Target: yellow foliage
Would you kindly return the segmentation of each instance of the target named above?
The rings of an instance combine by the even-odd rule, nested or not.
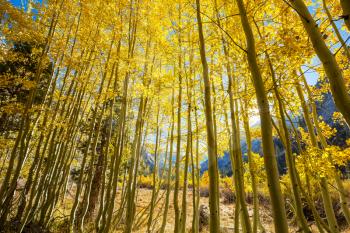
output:
[[[205,171],[202,175],[201,177],[199,186],[202,188],[208,187],[209,185],[209,178],[208,171]]]
[[[244,179],[246,192],[252,192],[252,179],[250,169],[251,169],[253,174],[255,175],[256,185],[261,189],[263,189],[263,192],[267,191],[265,186],[266,182],[266,176],[263,157],[256,153],[252,153],[252,157],[251,161],[248,162],[250,163],[244,163]]]
[[[138,181],[140,186],[145,187],[152,187],[153,185],[153,179],[151,175],[149,176],[142,175],[139,177],[139,181]]]
[[[318,180],[323,177],[333,178],[336,171],[334,166],[341,166],[346,164],[350,159],[350,149],[341,150],[338,146],[330,146],[326,148],[321,150],[321,149],[313,147],[308,147],[301,155],[296,157],[296,164],[299,175],[302,179],[305,179],[307,173],[311,177]]]

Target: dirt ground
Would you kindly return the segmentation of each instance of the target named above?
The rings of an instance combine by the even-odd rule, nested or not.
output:
[[[137,198],[137,209],[134,223],[140,226],[136,229],[132,232],[143,233],[147,232],[147,224],[148,210],[145,211],[149,205],[152,193],[152,190],[146,189],[140,189]],[[220,222],[223,233],[229,233],[234,232],[234,216],[235,204],[228,204],[224,203],[223,198],[220,198]],[[152,232],[157,232],[160,227],[162,222],[165,199],[165,191],[160,189],[159,196],[160,200],[154,211],[154,223]],[[273,219],[271,213],[271,211],[268,207],[260,206],[260,219],[266,231],[273,233]],[[186,232],[191,232],[193,211],[192,194],[192,190],[189,190],[187,196],[187,211]],[[174,228],[175,217],[173,201],[173,193],[171,193],[169,211],[167,217],[167,222],[165,232],[173,232]],[[208,206],[208,197],[201,197],[200,201],[200,205]],[[297,232],[297,226],[292,224],[289,226],[290,232]],[[248,205],[248,211],[250,216],[252,217],[253,213],[252,205]],[[181,203],[182,191],[179,194],[179,204],[181,209]],[[350,233],[350,229],[345,230],[341,232],[345,233]],[[202,232],[209,232],[207,228],[204,228]],[[312,228],[314,233],[318,232],[313,226]],[[122,224],[120,229],[115,232],[122,232]]]

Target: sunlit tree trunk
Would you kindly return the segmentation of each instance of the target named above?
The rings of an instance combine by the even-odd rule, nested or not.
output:
[[[350,225],[350,211],[348,206],[348,202],[345,189],[340,177],[339,173],[335,170],[334,173],[337,190],[340,197],[340,202],[342,211],[348,224]],[[312,114],[313,116],[314,122],[319,139],[323,148],[329,147],[326,140],[322,133],[322,132],[318,123],[318,117],[316,109],[316,104],[314,100],[311,92],[306,81],[305,76],[303,76],[304,85],[306,86],[306,89],[308,93],[310,103],[311,103]],[[329,159],[332,165],[334,163],[333,161],[333,157],[331,156],[330,155]]]
[[[209,176],[209,197],[210,219],[210,232],[212,233],[219,232],[220,228],[220,216],[219,212],[220,210],[218,205],[219,201],[218,178],[217,174],[217,170],[216,149],[216,144],[214,132],[212,115],[211,96],[210,90],[211,86],[208,71],[208,66],[206,58],[205,46],[200,9],[200,1],[196,0],[196,5],[198,28],[200,47],[200,52],[203,71],[203,75],[205,91],[205,113],[206,119],[207,139],[209,167],[208,166]]]
[[[126,194],[127,201],[126,208],[127,206],[126,213],[126,223],[124,231],[126,233],[132,232],[132,228],[136,209],[135,197],[136,189],[136,180],[138,169],[138,165],[139,160],[138,159],[140,155],[141,151],[140,146],[141,148],[141,138],[144,108],[147,101],[142,96],[139,105],[138,114],[136,123],[134,139],[133,144],[133,150],[131,154],[131,158],[129,162],[128,180]]]
[[[257,181],[253,163],[254,163],[252,155],[252,142],[249,123],[248,104],[248,103],[247,99],[245,99],[241,102],[242,116],[244,129],[246,138],[247,148],[247,152],[249,171],[251,179],[252,190],[253,200],[253,224],[252,233],[256,233],[258,229],[258,227],[260,228],[262,232],[265,232],[261,223],[259,213],[259,205],[258,194]],[[247,93],[247,91],[244,92]]]
[[[188,178],[188,173],[190,158],[190,154],[192,151],[192,123],[191,119],[192,103],[192,89],[191,91],[192,86],[189,83],[192,81],[187,80],[187,96],[188,102],[187,117],[187,142],[185,154],[184,178],[183,188],[182,199],[182,207],[180,223],[181,224],[180,228],[180,232],[184,233],[186,232],[187,204],[187,200]],[[186,79],[191,79],[191,74],[188,78]],[[191,156],[192,158],[192,153]]]
[[[153,214],[155,206],[156,198],[157,181],[158,171],[158,165],[157,167],[158,159],[158,153],[159,141],[161,136],[159,124],[160,107],[159,104],[159,95],[158,97],[157,115],[156,126],[156,135],[155,144],[154,157],[153,176],[153,185],[151,201],[150,205],[150,209],[148,219],[147,228],[147,232],[151,232],[151,228],[153,220]]]
[[[180,232],[180,214],[181,216],[178,198],[180,186],[180,168],[181,158],[180,160],[181,152],[181,117],[182,95],[182,78],[181,74],[179,73],[178,103],[177,122],[177,140],[176,151],[175,172],[175,182],[174,193],[174,197],[173,202],[174,200],[175,220],[174,233],[176,233]],[[179,71],[180,73],[181,66],[181,58],[179,58]]]
[[[127,194],[126,215],[126,224],[124,230],[125,233],[128,233],[132,231],[132,227],[133,225],[136,208],[135,198],[137,186],[136,187],[140,159],[141,153],[142,131],[144,123],[144,119],[147,105],[149,98],[143,94],[142,94],[139,105],[138,114],[136,122],[134,138],[133,139],[133,143],[129,167],[128,176],[127,191],[126,196]],[[147,69],[148,71],[148,55],[150,44],[150,38],[147,43],[146,51],[145,56],[146,61],[144,66],[143,81],[144,86],[147,88],[149,87],[151,81],[148,76]],[[152,65],[153,68],[153,62]]]
[[[344,82],[343,74],[334,56],[330,50],[327,46],[323,39],[320,31],[316,23],[310,13],[303,0],[295,0],[291,1],[291,4],[298,13],[307,32],[313,45],[315,51],[318,57],[321,61],[327,77],[329,81],[332,94],[335,103],[337,107],[344,117],[348,125],[350,125],[350,97],[347,91],[346,86]]]
[[[189,151],[191,159],[191,167],[192,189],[192,204],[193,208],[192,215],[193,213],[192,220],[192,232],[194,233],[198,233],[199,231],[199,210],[197,204],[197,199],[199,196],[199,194],[197,198],[197,195],[199,188],[199,182],[197,182],[197,171],[199,171],[197,162],[195,165],[195,160],[193,150],[193,139],[192,124],[192,120],[188,118],[188,129],[190,133],[190,147]],[[194,91],[193,78],[195,75],[191,65],[189,74],[187,80],[187,91],[188,105],[189,103],[188,110],[188,117],[191,117],[191,111],[196,111],[196,107],[193,106],[193,103],[195,103],[195,98],[192,101],[192,95]],[[190,47],[191,45],[191,51],[189,59],[190,64],[193,64],[193,45],[191,42]],[[191,34],[189,33],[188,37],[191,38]],[[196,155],[196,160],[198,156],[199,155]],[[195,97],[195,93],[194,92],[194,97]]]
[[[344,20],[344,22],[349,31],[350,31],[350,2],[347,0],[340,0],[340,3],[343,11],[343,15],[342,16]]]
[[[200,171],[199,152],[199,133],[198,120],[197,109],[195,106],[194,110],[195,124],[196,137],[195,135],[196,141],[195,147],[196,165],[196,171],[195,169],[197,187],[195,195],[196,197],[195,205],[194,206],[195,212],[193,217],[194,219],[193,233],[198,233],[199,231],[199,214],[200,194]],[[194,89],[194,96],[196,96],[195,91]]]
[[[307,203],[310,208],[315,219],[315,223],[320,233],[329,232],[331,232],[329,228],[326,223],[322,220],[315,206],[315,204],[313,200],[313,196],[309,180],[309,177],[307,173],[308,172],[305,168],[304,171],[306,175],[306,188],[308,192],[308,194],[305,189],[305,188],[301,186],[300,189],[304,198],[305,198]],[[296,128],[291,118],[288,114],[287,114],[285,106],[284,108],[285,114],[287,117],[292,127],[295,137],[299,153],[303,150],[302,147],[300,137],[300,133]],[[297,182],[301,183],[300,178],[301,177],[298,177],[299,181]],[[304,103],[305,105],[305,100]]]
[[[242,163],[240,142],[238,130],[237,115],[237,108],[236,110],[237,103],[235,103],[233,95],[233,80],[232,75],[229,75],[229,82],[228,89],[230,105],[231,116],[232,138],[232,146],[233,168],[232,166],[233,171],[237,203],[239,202],[239,205],[236,205],[236,213],[242,213],[242,228],[248,233],[252,232],[252,230],[249,218],[247,206],[245,200],[245,195],[244,188]],[[235,215],[235,219],[238,220],[238,216]]]
[[[325,11],[329,21],[332,26],[333,29],[340,43],[344,50],[349,62],[350,62],[350,51],[346,43],[342,37],[339,30],[336,25],[329,10],[327,6],[326,0],[322,0],[323,4],[323,7]],[[349,5],[349,16],[347,17],[350,17],[350,3],[348,3]]]
[[[26,160],[29,142],[31,135],[31,120],[32,114],[30,111],[33,105],[34,98],[37,91],[37,87],[36,86],[30,90],[28,99],[24,106],[24,110],[22,114],[20,124],[20,128],[15,141],[10,157],[9,161],[9,165],[4,178],[1,184],[0,189],[0,225],[4,225],[6,220],[8,216],[9,209],[17,183],[24,161]],[[49,27],[48,34],[45,39],[36,69],[35,73],[34,82],[38,82],[43,71],[43,67],[44,59],[48,52],[50,46],[51,40],[54,34],[58,19],[59,12],[54,12]],[[64,4],[62,0],[61,5]]]
[[[326,178],[322,177],[320,181],[321,192],[324,206],[327,218],[327,220],[329,227],[332,232],[339,232],[339,227],[337,223],[333,209],[332,202],[329,192],[328,186]],[[314,128],[311,122],[311,117],[310,117],[308,109],[305,103],[304,97],[300,84],[295,84],[297,85],[296,87],[298,95],[301,100],[304,117],[308,131],[309,135],[310,135],[311,143],[312,146],[318,148],[317,138],[315,134]]]
[[[229,137],[229,151],[232,174],[233,178],[232,181],[234,185],[235,197],[234,221],[234,232],[237,233],[240,231],[239,225],[240,221],[240,202],[238,193],[239,188],[238,187],[237,177],[234,173],[234,169],[235,167],[234,162],[233,141],[233,137],[230,128],[229,122],[229,118],[227,113],[227,109],[225,107],[224,112],[224,113],[226,129],[228,133]],[[229,79],[231,79],[231,71],[229,63],[226,64],[226,68],[228,75]],[[226,92],[223,83],[221,85],[222,91]],[[231,102],[231,97],[230,99],[230,104]],[[226,48],[225,45],[224,48]]]
[[[283,143],[285,148],[285,152],[287,167],[291,182],[293,194],[293,198],[295,205],[295,209],[296,209],[295,213],[299,224],[303,232],[307,232],[311,233],[304,215],[301,197],[300,188],[300,183],[298,182],[297,173],[293,156],[289,132],[286,122],[286,120],[283,109],[282,100],[279,92],[277,89],[277,85],[275,76],[272,65],[269,61],[270,70],[273,76],[274,88],[275,96],[277,101],[279,117],[281,118],[280,122],[281,126],[281,136],[282,136],[281,140]]]
[[[279,182],[279,178],[272,137],[272,127],[270,110],[265,88],[257,61],[256,56],[254,35],[250,26],[244,4],[242,0],[236,0],[239,9],[241,20],[247,43],[247,57],[256,93],[256,96],[259,109],[262,136],[262,140],[265,166],[269,191],[271,200],[272,210],[274,219],[275,231],[281,233],[288,233],[288,228],[285,212],[285,208],[280,186]]]
[[[175,118],[174,107],[172,108],[171,121],[170,140],[169,162],[168,166],[166,187],[166,197],[164,206],[164,210],[163,214],[162,223],[160,230],[160,233],[164,233],[165,231],[166,222],[168,214],[170,198],[171,188],[171,178],[172,170],[173,156],[173,152],[174,132],[174,120]],[[174,88],[172,88],[172,99],[171,101],[173,107],[174,105]]]
[[[291,182],[293,194],[294,204],[295,202],[296,215],[299,224],[303,231],[311,233],[304,215],[301,197],[300,190],[301,185],[298,178],[298,174],[295,166],[295,162],[292,151],[289,132],[286,121],[286,118],[283,109],[283,105],[280,93],[277,87],[277,80],[275,70],[274,68],[268,52],[265,51],[265,54],[272,79],[273,83],[273,88],[277,103],[276,110],[280,118],[279,122],[280,126],[281,135],[281,141],[283,142],[285,149],[285,154],[287,166]],[[259,28],[258,24],[254,21],[256,28],[261,39],[262,37]]]
[[[111,226],[113,212],[116,195],[116,188],[118,180],[120,168],[123,152],[124,143],[126,140],[125,132],[126,128],[126,120],[128,92],[129,77],[129,73],[127,72],[124,79],[123,88],[123,92],[121,106],[120,117],[118,126],[117,131],[114,142],[115,142],[115,147],[113,155],[112,154],[110,169],[111,173],[110,174],[111,178],[108,183],[106,192],[106,202],[110,202],[112,203],[106,207],[102,213],[105,224],[101,226],[103,228],[99,230],[99,221],[95,224],[98,231],[104,232],[108,232]],[[119,71],[118,73],[119,65],[119,61],[118,59],[116,69],[116,79],[114,85],[114,90],[117,91],[118,80]],[[121,43],[119,39],[118,48],[118,54],[119,54]],[[110,111],[114,111],[113,109]]]
[[[174,233],[179,233],[181,229],[181,225],[180,221],[181,215],[178,198],[179,194],[180,184],[180,167],[181,159],[180,161],[181,151],[181,119],[182,97],[182,67],[183,69],[182,60],[182,54],[181,50],[182,46],[181,31],[181,13],[182,15],[181,8],[181,2],[179,2],[178,7],[178,39],[178,44],[179,48],[178,55],[178,80],[179,84],[178,90],[177,123],[177,140],[176,151],[175,174],[175,182],[173,202],[174,202],[175,220]]]

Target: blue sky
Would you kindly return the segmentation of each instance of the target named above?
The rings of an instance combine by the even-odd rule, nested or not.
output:
[[[11,2],[14,6],[21,7],[21,0],[11,0],[8,2]]]
[[[21,0],[8,0],[9,2],[13,4],[13,5],[17,7],[21,7],[22,5]],[[23,4],[24,4],[30,0],[22,0]],[[32,2],[42,2],[42,0],[35,0]]]

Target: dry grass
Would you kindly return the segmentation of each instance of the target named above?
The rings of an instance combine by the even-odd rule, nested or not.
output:
[[[220,200],[220,217],[221,225],[226,233],[233,232],[234,222],[235,203],[226,203],[223,196],[222,196]],[[160,201],[156,208],[155,213],[154,227],[152,232],[157,232],[161,225],[163,215],[163,211],[165,196],[164,190],[160,190],[159,197],[163,197]],[[149,204],[152,191],[147,189],[140,189],[138,194],[137,203],[137,213],[143,211]],[[261,221],[268,233],[269,232],[273,232],[273,219],[271,215],[271,212],[268,206],[267,207],[261,206],[260,211]],[[186,232],[191,232],[192,221],[193,211],[192,194],[192,190],[189,190],[187,197],[187,211]],[[171,195],[169,210],[165,232],[173,232],[174,228],[175,217],[173,201],[173,192]],[[133,232],[142,233],[146,232],[147,228],[145,223],[138,228],[139,229],[134,229]],[[207,205],[209,200],[208,197],[201,197],[200,204]],[[252,206],[248,204],[248,211],[251,218],[253,214]],[[116,232],[123,232],[122,224]],[[297,231],[295,227],[291,226],[291,232],[295,232]],[[135,220],[135,222],[141,221],[139,215]],[[204,228],[202,232],[209,232],[207,228]],[[144,217],[148,216],[148,212],[145,212]],[[179,194],[180,199],[182,196],[182,191]],[[181,199],[179,202],[181,206]]]
[[[233,232],[234,222],[234,218],[235,204],[231,202],[228,203],[225,195],[221,195],[220,202],[220,219],[222,228],[224,233],[228,233]],[[263,200],[259,200],[262,201],[260,208],[260,219],[266,231],[273,233],[273,219],[270,207],[268,202]],[[152,232],[157,232],[161,225],[163,214],[163,209],[165,201],[165,190],[160,190],[159,195],[161,199],[158,204],[155,210],[154,216],[155,216],[154,224]],[[148,205],[150,201],[151,195],[152,190],[146,189],[139,189],[137,200],[137,213],[144,210]],[[193,211],[192,194],[192,190],[188,190],[187,199],[187,211],[186,232],[191,232]],[[167,218],[167,222],[165,232],[173,232],[174,228],[175,217],[173,201],[173,193],[171,193],[169,210]],[[132,232],[143,233],[147,231],[146,224],[143,224],[137,229]],[[298,232],[297,226],[291,222],[289,228],[291,233]],[[200,204],[204,205],[208,205],[209,200],[208,197],[201,197]],[[251,218],[253,213],[252,205],[250,203],[248,206],[248,211]],[[180,191],[179,195],[179,199],[180,207],[181,209],[181,202],[182,192]],[[315,226],[312,226],[312,232],[318,232]],[[138,215],[134,222],[140,221],[140,215]],[[342,231],[342,233],[350,233],[349,227],[347,230]],[[148,211],[146,211],[143,217],[147,218],[148,214]],[[122,224],[120,228],[115,232],[122,232]],[[207,228],[204,228],[202,232],[209,232]]]
[[[147,224],[149,209],[148,209],[152,194],[152,190],[147,188],[139,188],[138,190],[136,206],[137,205],[136,215],[134,223],[135,223],[139,226],[135,228],[134,227],[133,232],[138,233],[143,233],[147,232]],[[220,217],[221,225],[225,233],[233,232],[234,222],[235,203],[231,200],[232,196],[232,193],[226,190],[222,190],[220,201]],[[264,227],[267,232],[273,232],[273,218],[271,212],[269,200],[264,196],[259,196],[260,204],[260,219]],[[161,225],[163,215],[165,199],[165,190],[160,190],[158,197],[160,199],[155,209],[153,217],[154,217],[152,232],[157,232]],[[192,190],[189,188],[186,200],[187,215],[186,228],[186,232],[191,232],[193,211],[192,194]],[[165,232],[173,232],[175,219],[173,196],[173,191],[170,196],[170,200],[169,211],[167,217],[167,222]],[[72,196],[68,195],[64,205],[59,206],[60,213],[66,216],[68,215],[73,195]],[[52,232],[56,233],[65,231],[63,226],[67,226],[67,222],[63,221],[61,225],[56,227]],[[208,195],[202,195],[200,201],[200,205],[208,206],[209,200]],[[292,221],[289,226],[290,232],[298,232],[297,226]],[[251,218],[253,214],[252,201],[248,201],[248,211]],[[123,221],[118,224],[118,229],[114,232],[122,232],[124,226]],[[93,232],[93,230],[86,224],[86,232]],[[179,195],[179,203],[181,209],[181,203],[182,193],[180,190]],[[120,199],[116,199],[116,208],[118,208],[120,203]],[[350,228],[341,232],[344,233],[350,233]],[[346,189],[350,186],[350,182],[344,184]],[[313,232],[318,232],[314,225],[312,228]],[[207,228],[204,227],[202,232],[209,232]],[[209,190],[202,190],[204,194]],[[120,198],[120,192],[116,195]]]

